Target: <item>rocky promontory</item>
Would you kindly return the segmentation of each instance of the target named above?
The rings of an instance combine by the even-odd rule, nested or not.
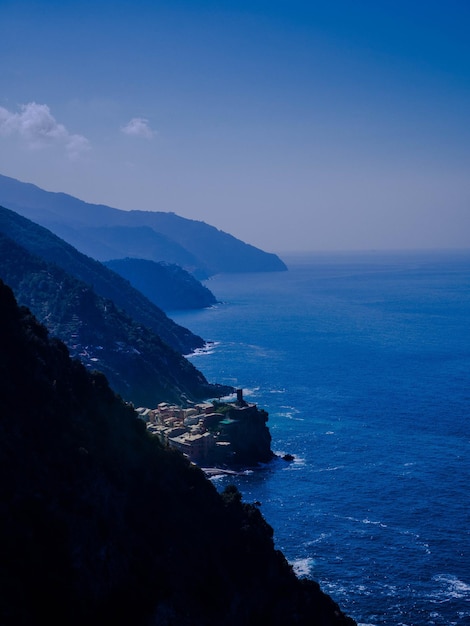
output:
[[[274,455],[271,449],[271,436],[267,426],[268,416],[267,412],[252,403],[247,403],[243,398],[243,391],[238,389],[236,402],[223,402],[218,401],[192,404],[188,408],[161,402],[155,409],[137,408],[138,415],[146,422],[149,432],[157,436],[163,445],[179,450],[191,461],[203,467],[228,467],[232,468],[251,467],[273,460]]]

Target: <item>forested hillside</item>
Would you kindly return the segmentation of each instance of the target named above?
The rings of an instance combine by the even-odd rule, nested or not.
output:
[[[126,280],[99,262],[81,253],[70,245],[43,227],[6,208],[0,207],[0,231],[30,252],[47,262],[51,262],[60,267],[72,276],[92,287],[96,294],[111,300],[134,320],[152,330],[165,342],[181,354],[187,354],[204,345],[204,340],[170,320],[162,310],[152,303]]]
[[[209,385],[203,375],[186,359],[163,342],[154,332],[133,320],[111,301],[96,294],[93,288],[71,276],[54,264],[46,262],[31,254],[0,232],[0,277],[13,288],[20,303],[29,307],[53,334],[64,341],[72,356],[79,358],[89,369],[99,370],[107,376],[113,387],[124,399],[135,404],[152,407],[163,401],[184,404],[188,401],[223,395],[231,389],[224,386]]]
[[[297,579],[281,553],[274,549],[271,530],[255,505],[243,504],[235,488],[228,488],[221,497],[199,469],[191,466],[180,454],[161,447],[131,410],[114,395],[103,375],[90,374],[80,362],[71,360],[63,343],[51,338],[26,308],[18,309],[12,291],[0,282],[0,458],[3,478],[0,483],[0,623],[6,626],[46,624],[136,626],[240,626],[277,625],[345,626],[354,624],[314,582]]]

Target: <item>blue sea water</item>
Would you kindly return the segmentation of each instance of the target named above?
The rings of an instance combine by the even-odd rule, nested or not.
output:
[[[286,257],[288,273],[219,275],[206,283],[222,303],[204,311],[174,314],[173,319],[215,343],[207,352],[190,357],[208,379],[244,388],[248,400],[268,410],[274,452],[295,454],[293,464],[278,459],[261,470],[217,480],[218,488],[235,481],[246,501],[261,501],[261,511],[274,530],[275,541],[299,574],[315,579],[359,624],[397,626],[470,624],[470,421],[470,252],[439,253],[353,254],[317,254]]]

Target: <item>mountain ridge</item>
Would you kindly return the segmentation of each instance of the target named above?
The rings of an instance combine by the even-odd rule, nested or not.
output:
[[[205,345],[205,340],[173,322],[162,310],[152,303],[126,280],[99,262],[85,255],[47,229],[9,209],[0,206],[0,231],[34,254],[49,262],[54,263],[76,278],[93,287],[97,294],[109,299],[134,319],[153,331],[170,346],[181,354],[187,354]]]
[[[135,258],[125,258],[103,262],[104,265],[125,278],[151,301],[164,311],[172,311],[186,309],[206,308],[216,304],[217,300],[210,290],[199,282],[196,278],[178,265]]]
[[[77,358],[91,370],[98,370],[105,374],[115,390],[127,401],[131,401],[137,406],[154,406],[163,401],[181,404],[211,397],[221,396],[231,392],[231,388],[208,383],[204,376],[185,358],[166,344],[154,333],[141,324],[137,324],[111,301],[96,294],[90,286],[68,274],[61,268],[34,255],[0,232],[0,276],[13,290],[18,301],[29,308],[53,335],[64,341],[72,357]]]
[[[132,210],[126,211],[101,204],[90,204],[65,193],[46,191],[30,183],[25,183],[0,174],[0,203],[37,222],[64,238],[70,243],[92,257],[103,261],[131,256],[140,256],[149,260],[175,262],[201,279],[217,273],[272,271],[284,271],[288,268],[277,255],[263,251],[234,237],[204,222],[181,217],[172,212]],[[154,242],[155,251],[147,250],[140,255],[132,254],[128,248],[138,247],[139,241],[133,228],[147,226],[157,234],[166,238],[166,252]],[[127,230],[127,241],[116,241],[116,225]],[[103,258],[110,247],[115,252],[107,258]],[[94,229],[94,237],[85,234],[87,229]]]

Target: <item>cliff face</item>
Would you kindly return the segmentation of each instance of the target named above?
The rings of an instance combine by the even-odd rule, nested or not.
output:
[[[260,463],[266,463],[273,459],[274,455],[271,449],[271,434],[267,426],[268,416],[266,411],[258,409],[256,405],[243,402],[242,403],[220,405],[215,409],[221,413],[219,419],[216,412],[210,416],[210,430],[217,434],[218,440],[229,442],[229,447],[227,448],[228,458],[224,459],[227,464],[233,466],[255,466]]]
[[[210,626],[243,624],[337,626],[354,624],[314,582],[298,580],[281,554],[273,549],[272,532],[255,506],[242,503],[236,488],[229,488],[221,497],[198,469],[188,464],[180,454],[162,448],[129,407],[116,397],[101,374],[89,374],[81,363],[71,360],[63,343],[49,337],[27,309],[19,309],[10,289],[0,282],[0,489],[0,623],[10,626],[58,623],[76,626],[84,624]]]

